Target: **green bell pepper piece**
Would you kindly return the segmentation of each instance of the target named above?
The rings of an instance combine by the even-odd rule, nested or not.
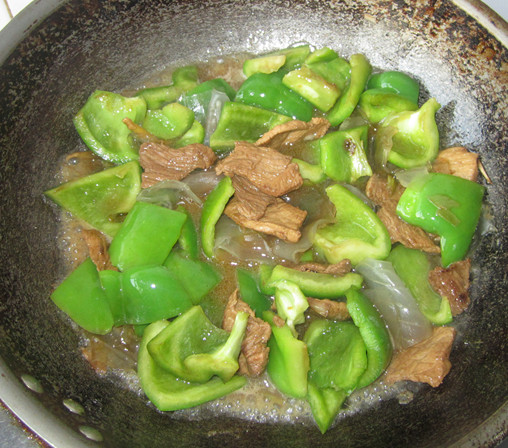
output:
[[[418,104],[419,94],[419,83],[409,76],[401,72],[395,71],[388,71],[372,75],[367,84],[367,89],[385,89],[397,94],[405,98],[410,102],[414,104]]]
[[[191,127],[194,121],[194,112],[188,108],[178,103],[174,102],[165,106],[159,110],[149,110],[146,115],[143,121],[143,126],[146,131],[164,140],[175,139],[183,136]]]
[[[335,84],[330,83],[306,66],[304,66],[286,74],[282,79],[282,83],[308,101],[323,112],[329,111],[336,102],[340,94],[339,90]]]
[[[125,305],[122,287],[122,273],[115,270],[102,270],[98,272],[100,282],[106,296],[114,321],[115,326],[125,325]]]
[[[323,435],[329,428],[342,406],[348,394],[343,390],[336,390],[332,388],[318,388],[312,381],[308,381],[308,393],[307,397],[314,419]]]
[[[359,274],[353,273],[349,273],[343,276],[337,277],[330,274],[317,273],[313,272],[303,272],[280,265],[274,267],[266,284],[265,291],[270,294],[275,294],[275,286],[280,280],[285,280],[296,284],[306,296],[320,298],[338,298],[344,296],[346,291],[352,287],[361,287],[363,279]]]
[[[393,350],[389,332],[384,321],[377,310],[367,297],[358,290],[352,288],[347,293],[347,308],[355,324],[358,328],[365,344],[367,352],[367,368],[359,378],[357,386],[359,388],[365,387],[377,379],[383,372],[390,362]]]
[[[235,98],[236,92],[224,79],[220,78],[216,78],[204,82],[198,85],[188,92],[187,92],[186,96],[190,96],[203,93],[210,92],[213,90],[221,91],[227,95],[232,102]]]
[[[232,378],[239,367],[238,358],[248,319],[248,314],[243,312],[237,314],[231,333],[221,329],[212,324],[206,316],[200,306],[194,306],[175,320],[148,343],[148,350],[153,359],[161,368],[174,375],[187,381],[204,383],[210,380],[211,376],[217,375],[225,382]]]
[[[280,73],[283,74],[295,69],[295,68],[300,67],[308,56],[311,50],[309,45],[300,45],[295,47],[291,47],[273,52],[266,55],[267,56],[272,56],[283,55],[287,58],[284,64],[279,70]]]
[[[131,136],[131,132],[122,120],[128,118],[138,124],[146,114],[147,106],[145,100],[140,97],[127,98],[115,93],[96,90],[88,99],[83,107],[74,118],[74,124],[77,131],[89,149],[104,159],[117,164],[139,159],[138,148]]]
[[[166,319],[177,316],[192,307],[192,301],[187,291],[177,277],[164,266],[141,266],[128,269],[121,274],[121,293],[123,297],[123,324],[146,324],[161,319]]]
[[[401,197],[397,206],[397,213],[404,221],[420,227],[426,231],[440,235],[441,257],[443,266],[447,267],[452,263],[463,259],[467,253],[480,216],[484,191],[484,187],[474,182],[456,176],[437,173],[432,173],[415,178],[408,186]]]
[[[364,176],[372,176],[372,170],[368,162],[366,152],[368,145],[368,126],[365,125],[342,131],[338,131],[330,133],[319,139],[321,163],[321,167],[328,177],[338,182],[342,182],[351,183]]]
[[[209,257],[213,257],[215,241],[215,227],[217,222],[221,216],[229,200],[234,195],[234,189],[232,185],[232,180],[228,177],[224,177],[208,195],[203,206],[201,217],[201,239],[204,253]]]
[[[115,236],[122,224],[123,216],[131,210],[141,189],[141,168],[138,162],[135,161],[111,168],[62,184],[55,188],[46,191],[45,195],[78,218],[110,236]]]
[[[258,269],[259,277],[259,282],[260,290],[263,294],[268,295],[274,295],[275,291],[275,287],[270,285],[270,278],[274,268],[274,266],[265,264],[260,264]]]
[[[309,67],[314,72],[321,76],[329,82],[335,84],[339,91],[342,92],[350,81],[351,73],[351,66],[348,61],[338,56],[336,52],[326,47],[316,50],[308,56],[305,62],[305,66]]]
[[[314,246],[323,253],[329,263],[337,263],[345,258],[349,259],[354,266],[365,258],[383,259],[387,257],[391,249],[390,237],[385,226],[373,211],[359,198],[339,184],[330,186],[326,190],[327,194],[336,209],[336,222],[318,229],[314,237]]]
[[[430,264],[426,254],[420,251],[408,248],[402,245],[393,248],[387,260],[391,262],[395,271],[410,291],[416,301],[421,312],[435,325],[444,325],[450,323],[453,318],[449,301],[435,292],[428,281],[428,276],[430,269]]]
[[[309,369],[309,358],[306,344],[295,337],[290,328],[286,325],[279,327],[273,323],[274,312],[266,311],[263,314],[263,319],[270,324],[272,331],[272,335],[268,343],[270,349],[267,370],[269,377],[276,387],[283,393],[289,396],[297,398],[304,398],[307,394],[307,376]]]
[[[418,104],[407,99],[407,98],[395,93],[388,89],[370,89],[363,92],[360,98],[359,105],[365,114],[368,120],[373,123],[377,123],[383,120],[389,115],[406,111],[414,111],[418,109]]]
[[[223,107],[219,121],[216,129],[210,138],[210,145],[215,152],[219,153],[223,153],[228,151],[234,147],[236,141],[246,141],[252,143],[256,141],[265,133],[276,126],[291,120],[290,117],[256,107],[234,102],[226,102]]]
[[[257,73],[262,73],[269,74],[275,72],[281,68],[285,64],[286,60],[286,55],[281,54],[279,55],[274,54],[246,60],[243,65],[243,72],[247,78]]]
[[[101,334],[105,334],[111,331],[114,322],[113,317],[106,295],[101,286],[97,270],[91,259],[87,258],[83,263],[78,266],[55,290],[51,295],[51,300],[75,322],[84,329],[92,333]]]
[[[327,177],[325,173],[322,169],[320,165],[316,165],[308,163],[302,160],[293,157],[292,162],[297,164],[299,168],[299,171],[303,179],[308,181],[313,184],[317,184],[326,181]]]
[[[151,265],[161,265],[167,257],[180,236],[181,230],[186,218],[185,214],[153,204],[142,202],[137,202],[127,216],[115,237],[112,241],[109,250],[112,263],[121,270],[136,266]]]
[[[309,381],[320,388],[331,388],[337,390],[343,390],[349,394],[357,387],[360,378],[367,368],[367,354],[366,347],[359,330],[353,323],[324,320],[315,320],[310,325],[305,334],[304,341],[307,345],[310,360]]]
[[[148,343],[171,324],[166,321],[157,321],[148,326],[144,332],[138,355],[138,373],[143,390],[151,402],[161,411],[171,411],[193,407],[226,395],[244,386],[248,380],[244,377],[235,376],[225,384],[218,376],[205,383],[190,383],[175,376],[160,367],[152,358],[147,347]]]
[[[187,209],[183,205],[178,205],[176,209],[177,211],[186,215],[186,219],[182,227],[178,243],[181,249],[192,259],[198,259],[199,254],[198,234],[191,215]]]
[[[172,80],[174,85],[181,87],[184,91],[188,91],[196,86],[198,81],[198,73],[197,66],[193,65],[178,67],[172,74]]]
[[[307,121],[311,120],[313,113],[313,106],[309,102],[285,85],[278,74],[272,74],[256,73],[249,77],[240,87],[234,101],[268,110],[300,120]]]
[[[407,111],[388,116],[382,123],[375,140],[376,150],[377,153],[383,152],[386,140],[392,143],[388,156],[388,161],[401,168],[410,168],[424,165],[428,162],[432,161],[437,155],[439,148],[439,134],[435,119],[435,115],[440,107],[439,103],[432,97],[417,111]]]
[[[255,279],[248,270],[238,268],[236,272],[237,279],[237,283],[242,300],[247,303],[254,312],[257,317],[262,318],[262,313],[270,308],[272,303],[265,295],[261,293]]]
[[[364,90],[371,72],[371,67],[367,59],[361,54],[355,54],[350,57],[351,73],[351,77],[349,83],[332,109],[328,112],[327,117],[333,127],[340,124],[352,114],[358,103],[361,95]]]
[[[291,330],[294,336],[297,337],[295,325],[305,323],[305,317],[304,313],[309,306],[307,299],[300,289],[297,284],[286,280],[278,280],[273,283],[275,290],[275,301],[277,313],[286,323]]]
[[[176,149],[192,144],[199,143],[203,143],[205,138],[205,130],[201,123],[197,120],[194,120],[190,128],[187,132],[177,139],[172,141],[170,146]]]
[[[168,256],[163,265],[178,279],[186,290],[193,304],[198,305],[204,297],[221,281],[222,277],[214,266],[205,262],[195,259],[188,258],[180,251],[173,249]]]

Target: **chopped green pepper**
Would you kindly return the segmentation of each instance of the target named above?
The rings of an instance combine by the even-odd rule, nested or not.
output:
[[[89,257],[69,275],[56,289],[51,295],[51,298],[55,304],[80,326],[91,333],[105,334],[111,331],[114,322],[112,313],[105,293],[102,288],[97,270],[91,259]]]
[[[83,107],[74,118],[74,124],[78,133],[89,148],[100,157],[114,163],[122,163],[139,159],[138,149],[131,137],[131,132],[122,120],[128,118],[138,124],[145,115],[147,107],[144,99],[140,97],[127,98],[115,93],[96,90],[88,99]]]
[[[204,82],[198,85],[188,92],[187,91],[186,96],[191,96],[196,94],[200,94],[213,91],[212,90],[220,91],[226,94],[232,102],[235,98],[236,92],[224,79],[220,78],[216,78]]]
[[[367,352],[367,367],[358,380],[358,388],[365,387],[377,379],[388,365],[390,361],[393,349],[390,337],[384,321],[377,310],[367,297],[358,290],[353,288],[347,292],[347,308],[355,324],[358,328],[365,344]]]
[[[354,266],[365,258],[383,259],[387,257],[391,248],[390,236],[385,226],[373,211],[363,201],[341,185],[332,185],[326,189],[327,194],[336,209],[336,222],[321,228],[315,233],[313,242],[316,248],[321,251],[330,263],[337,263],[344,259],[349,259]]]
[[[379,153],[389,149],[388,157],[388,161],[401,168],[410,168],[424,165],[428,162],[432,161],[437,155],[439,147],[439,134],[435,119],[435,115],[440,107],[439,103],[432,97],[417,111],[407,111],[389,116],[383,121],[376,137],[376,152]],[[391,147],[385,148],[386,142],[390,143]]]
[[[285,320],[287,325],[292,331],[294,336],[297,337],[297,333],[295,327],[296,324],[301,324],[305,322],[305,317],[304,312],[309,306],[307,299],[300,289],[297,284],[287,280],[278,280],[273,283],[275,290],[275,303],[278,315]]]
[[[368,120],[374,123],[377,123],[383,120],[389,115],[406,111],[414,111],[418,109],[418,104],[413,102],[402,96],[387,89],[369,89],[362,93],[360,98],[359,105],[365,114]]]
[[[210,401],[228,394],[244,386],[247,381],[246,377],[235,376],[225,384],[220,378],[213,378],[205,383],[190,383],[182,380],[163,369],[153,360],[147,348],[148,343],[171,323],[164,321],[157,321],[148,326],[144,332],[138,355],[138,372],[143,390],[152,403],[161,411],[171,411],[188,408]]]
[[[237,278],[237,282],[242,300],[246,302],[255,313],[257,317],[262,318],[262,313],[270,308],[272,302],[265,295],[260,292],[256,281],[250,273],[250,272],[244,269],[238,268],[236,272]]]
[[[194,112],[188,108],[178,103],[174,102],[165,106],[159,110],[149,110],[144,118],[143,125],[144,129],[150,133],[164,140],[175,139],[181,137],[190,129],[194,121]]]
[[[112,263],[122,270],[135,266],[152,265],[161,265],[167,257],[173,246],[177,241],[186,218],[185,214],[153,204],[142,202],[136,202],[110,245],[109,251]]]
[[[272,74],[256,73],[249,77],[240,87],[236,95],[235,101],[248,105],[255,106],[300,120],[308,121],[312,118],[313,112],[313,108],[311,104],[284,84],[281,78],[278,74]]]
[[[474,182],[452,175],[436,173],[431,173],[416,178],[410,183],[402,195],[397,206],[397,213],[404,220],[409,223],[420,227],[428,232],[437,234],[441,237],[440,242],[442,263],[444,267],[464,258],[468,250],[480,216],[484,191],[484,187]]]
[[[322,434],[325,433],[333,422],[341,407],[347,397],[347,393],[343,389],[337,390],[330,388],[318,388],[312,381],[308,381],[308,393],[307,398],[314,418]]]
[[[232,185],[232,180],[228,177],[224,177],[208,195],[203,206],[201,217],[201,239],[204,253],[209,257],[213,257],[215,241],[215,226],[222,214],[229,200],[234,193],[234,189]]]
[[[296,92],[302,97],[324,112],[330,110],[337,100],[340,94],[339,90],[336,86],[314,72],[309,68],[305,66],[285,74],[281,82],[290,89]]]
[[[247,78],[257,73],[264,73],[269,74],[275,72],[281,68],[285,64],[286,60],[286,56],[282,54],[273,54],[269,55],[260,57],[246,60],[243,65],[243,72]]]
[[[308,181],[314,184],[317,184],[325,181],[327,177],[325,173],[322,169],[320,165],[315,165],[293,157],[292,162],[297,164],[299,168],[299,171],[303,179]]]
[[[316,50],[308,56],[305,62],[306,66],[329,82],[332,83],[342,92],[349,82],[351,75],[351,66],[346,60],[338,56],[336,52],[326,47]]]
[[[182,135],[182,136],[171,142],[171,147],[177,149],[191,144],[198,143],[203,143],[205,138],[205,129],[199,121],[195,119],[192,124],[189,130]]]
[[[101,285],[105,293],[114,321],[115,326],[125,325],[125,303],[122,288],[122,273],[115,270],[102,270],[98,272]]]
[[[399,95],[405,98],[412,103],[417,105],[419,97],[419,83],[409,76],[401,72],[395,71],[388,71],[372,75],[367,84],[367,89],[382,89],[390,91]]]
[[[172,78],[173,84],[180,87],[185,91],[187,91],[195,87],[198,81],[198,72],[197,67],[193,65],[178,67],[172,74]]]
[[[304,398],[307,394],[307,376],[309,368],[309,358],[306,344],[295,337],[287,324],[282,327],[275,325],[273,321],[274,313],[270,311],[265,311],[262,318],[270,324],[272,331],[272,335],[268,343],[270,350],[267,371],[270,378],[277,388],[279,390],[286,395],[297,398]]]
[[[138,162],[135,161],[101,171],[63,184],[44,193],[47,196],[59,205],[70,212],[77,218],[82,220],[111,237],[115,236],[121,226],[124,214],[128,213],[134,205],[141,188],[141,168]]]
[[[351,73],[351,77],[349,83],[332,109],[328,113],[327,117],[333,127],[340,124],[352,114],[358,103],[361,95],[364,90],[371,72],[371,66],[363,54],[355,54],[350,57]]]
[[[278,50],[274,52],[268,54],[265,56],[283,55],[287,58],[284,64],[279,70],[281,73],[286,73],[302,65],[309,54],[311,50],[309,45],[298,45],[300,46],[290,47],[282,50]]]
[[[172,374],[187,381],[203,383],[209,381],[212,376],[217,375],[225,382],[232,378],[239,367],[238,358],[248,319],[248,314],[244,312],[238,312],[231,333],[221,329],[212,324],[206,316],[200,306],[194,306],[175,320],[148,343],[148,351],[156,363],[162,368]]]
[[[179,245],[184,252],[192,259],[197,259],[199,255],[198,234],[191,215],[187,209],[181,205],[178,205],[176,209],[177,211],[186,215],[186,219],[182,227],[180,236],[178,240]]]
[[[368,162],[366,153],[368,142],[368,126],[365,125],[342,131],[338,131],[330,133],[319,139],[321,162],[321,167],[328,177],[336,181],[350,183],[355,181],[360,177],[372,175],[372,170]]]

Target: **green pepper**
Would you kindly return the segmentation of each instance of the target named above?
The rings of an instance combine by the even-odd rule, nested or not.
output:
[[[334,276],[330,274],[317,273],[313,272],[303,272],[280,265],[276,265],[270,273],[270,277],[266,283],[265,291],[271,294],[275,294],[275,285],[278,281],[285,280],[296,284],[306,296],[320,298],[341,298],[350,287],[361,287],[362,283],[362,278],[359,274],[353,273],[349,273],[343,276]]]
[[[367,367],[358,380],[358,388],[365,387],[377,379],[388,365],[391,359],[393,349],[390,336],[385,323],[377,310],[367,297],[358,290],[353,288],[347,292],[347,308],[355,324],[358,328],[365,344],[367,352]]]
[[[468,250],[480,216],[484,191],[484,187],[474,182],[456,176],[437,173],[431,173],[416,178],[410,183],[402,195],[397,206],[397,213],[404,221],[420,227],[428,232],[437,234],[441,237],[440,242],[442,263],[444,267],[464,258]]]
[[[212,376],[217,375],[225,382],[232,378],[239,367],[238,358],[249,315],[244,312],[238,312],[231,333],[221,329],[212,324],[206,316],[200,306],[194,306],[176,319],[148,343],[148,351],[156,363],[162,368],[172,374],[187,381],[203,383],[209,381]]]
[[[193,407],[226,395],[244,386],[247,381],[245,377],[235,376],[230,380],[224,383],[220,378],[216,377],[205,383],[191,383],[178,378],[162,368],[153,360],[147,348],[148,343],[162,331],[171,324],[166,321],[158,321],[151,324],[145,329],[139,350],[138,359],[138,373],[143,390],[152,403],[161,411],[171,411]]]
[[[278,74],[272,74],[256,73],[249,77],[240,87],[236,95],[235,101],[248,105],[255,106],[300,120],[307,121],[311,120],[313,113],[313,108],[311,104],[284,84],[282,80]]]
[[[188,258],[180,251],[173,249],[168,256],[163,265],[178,279],[187,292],[193,304],[196,305],[221,281],[222,277],[214,266],[205,262],[195,259]]]
[[[187,209],[181,205],[178,205],[176,209],[177,211],[186,215],[186,219],[182,227],[180,236],[178,240],[179,245],[184,252],[192,259],[197,259],[199,255],[198,234],[191,215]]]
[[[177,149],[191,144],[198,143],[203,143],[205,138],[205,130],[201,123],[197,120],[194,120],[190,128],[187,132],[177,139],[172,141],[170,147]]]
[[[183,136],[191,127],[194,121],[194,112],[188,108],[178,103],[174,102],[167,105],[161,109],[148,111],[143,121],[143,126],[146,131],[164,140],[175,139]]]
[[[387,89],[369,89],[362,93],[360,98],[359,105],[365,114],[368,120],[373,123],[377,123],[383,120],[389,115],[406,111],[414,111],[418,109],[418,104],[409,100],[405,97],[402,96]]]
[[[388,71],[372,75],[367,84],[367,89],[382,89],[390,91],[399,95],[405,98],[413,104],[418,104],[419,94],[419,83],[409,76],[401,72],[395,71]]]
[[[188,92],[187,91],[186,96],[191,96],[196,94],[200,94],[213,91],[212,90],[220,91],[226,94],[232,102],[235,98],[236,92],[224,79],[220,78],[216,78],[204,82],[198,85]]]
[[[290,89],[294,91],[322,111],[326,112],[331,109],[336,102],[340,94],[339,90],[336,86],[314,72],[306,66],[304,66],[286,74],[282,79],[282,83]]]
[[[246,302],[255,313],[257,317],[262,318],[262,313],[270,308],[272,302],[263,294],[259,291],[258,286],[256,281],[249,271],[244,269],[238,268],[236,272],[237,278],[237,282],[240,293],[240,296],[244,302]]]
[[[286,73],[299,67],[303,64],[305,60],[308,56],[310,52],[310,45],[298,45],[300,46],[291,47],[273,52],[266,55],[267,56],[274,56],[283,55],[286,59],[284,64],[279,70],[280,74]]]
[[[209,257],[213,257],[215,241],[215,227],[217,222],[221,216],[229,200],[234,195],[234,189],[232,185],[232,180],[228,177],[224,177],[208,195],[202,208],[201,221],[201,239],[204,253]]]
[[[141,168],[138,162],[135,161],[101,171],[63,184],[45,192],[45,195],[62,207],[72,213],[73,216],[86,222],[95,228],[112,237],[115,236],[122,224],[123,216],[131,210],[141,189]]]
[[[309,358],[306,344],[295,337],[287,324],[282,327],[278,327],[273,321],[274,313],[266,310],[263,314],[263,319],[270,324],[272,331],[272,335],[268,343],[270,349],[267,370],[269,377],[276,387],[283,393],[289,396],[297,398],[304,398],[307,394],[307,376],[309,368]]]
[[[401,244],[393,249],[387,259],[391,262],[395,271],[410,291],[416,301],[421,312],[435,325],[444,325],[450,323],[453,318],[449,301],[435,292],[428,281],[428,276],[430,269],[430,264],[426,254],[420,251],[408,248]]]
[[[417,111],[407,111],[388,116],[382,123],[375,140],[376,150],[378,154],[388,150],[388,161],[401,168],[410,168],[424,165],[428,162],[432,161],[437,155],[439,148],[439,134],[435,119],[435,115],[440,107],[439,103],[432,97]],[[389,142],[389,146],[385,148],[386,142]]]
[[[339,184],[330,186],[326,190],[327,194],[336,209],[336,222],[321,228],[315,233],[313,242],[316,248],[323,253],[329,263],[337,263],[344,259],[349,259],[354,266],[365,258],[383,259],[387,257],[391,248],[390,236],[385,226],[373,211],[359,198]]]
[[[315,165],[293,157],[292,162],[297,164],[299,168],[299,171],[303,179],[308,181],[313,184],[317,184],[326,181],[327,177],[325,173],[322,169],[320,165]]]
[[[286,55],[282,54],[274,54],[246,60],[243,65],[243,72],[247,78],[257,73],[264,73],[269,74],[275,72],[281,68],[285,64],[286,60]]]
[[[136,266],[151,265],[161,265],[167,257],[173,246],[177,241],[186,218],[185,214],[153,204],[142,202],[137,202],[127,216],[115,237],[112,241],[109,250],[112,263],[121,270]]]
[[[122,273],[115,270],[102,270],[98,272],[101,285],[105,293],[114,321],[115,326],[125,325],[125,304],[122,287]]]
[[[364,90],[371,72],[371,67],[367,59],[362,54],[355,54],[350,57],[351,73],[351,77],[349,83],[332,109],[328,112],[327,117],[333,127],[340,124],[352,114],[358,103],[361,95]]]
[[[304,336],[304,341],[307,345],[310,360],[309,381],[319,388],[332,388],[336,390],[343,390],[349,394],[356,388],[360,378],[367,368],[367,356],[366,347],[359,330],[352,322],[341,322],[325,320],[316,320],[311,323]]]
[[[324,172],[327,176],[336,181],[350,183],[354,182],[362,176],[372,176],[372,170],[368,162],[366,153],[368,142],[368,126],[365,125],[342,131],[338,131],[330,133],[319,139],[321,162],[321,166]]]
[[[322,434],[325,433],[333,422],[341,407],[347,397],[347,393],[343,390],[336,390],[332,388],[318,388],[312,381],[308,381],[308,393],[307,398],[314,418]]]
[[[297,284],[284,279],[276,281],[272,284],[275,288],[275,302],[277,313],[286,323],[293,333],[296,338],[297,336],[295,325],[305,323],[305,317],[304,312],[309,307],[309,303]]]
[[[265,133],[276,126],[291,120],[290,117],[256,107],[234,102],[226,102],[223,107],[216,130],[210,137],[210,145],[215,152],[219,153],[223,153],[228,151],[234,147],[236,141],[246,141],[252,143],[256,141]]]
[[[164,266],[141,266],[128,269],[121,274],[121,292],[123,303],[123,315],[119,320],[123,320],[123,324],[147,324],[162,319],[172,318],[189,309],[193,305],[190,296],[178,278]]]
[[[348,61],[338,56],[336,52],[326,47],[314,51],[308,56],[305,61],[306,66],[329,82],[332,83],[342,92],[349,82],[351,75],[351,66]]]
[[[91,333],[105,334],[111,331],[114,322],[112,313],[105,293],[102,288],[97,270],[91,259],[87,258],[83,263],[78,266],[55,290],[51,295],[51,298],[55,304],[80,326]]]
[[[146,114],[147,106],[145,100],[140,97],[127,98],[115,93],[96,90],[88,99],[83,107],[74,118],[74,124],[77,131],[89,149],[104,159],[117,164],[139,159],[138,148],[131,136],[131,132],[122,120],[128,118],[138,124]]]
[[[172,78],[173,84],[180,87],[185,91],[187,91],[195,87],[198,81],[198,72],[197,67],[193,65],[178,67],[172,74]]]

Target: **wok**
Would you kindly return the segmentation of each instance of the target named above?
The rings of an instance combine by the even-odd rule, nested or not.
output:
[[[1,398],[38,436],[59,447],[98,445],[81,434],[86,432],[93,439],[102,439],[102,446],[154,447],[165,446],[318,446],[379,447],[496,446],[506,436],[508,365],[506,309],[508,240],[507,223],[508,123],[507,65],[508,25],[478,1],[370,0],[366,2],[302,0],[210,0],[206,1],[92,0],[68,1],[48,0],[38,2],[7,26],[0,38],[0,241],[0,312]],[[158,413],[143,396],[129,391],[108,377],[97,377],[78,351],[78,335],[48,297],[62,275],[62,260],[54,242],[57,229],[53,208],[42,199],[42,191],[54,185],[58,156],[84,147],[72,126],[72,117],[94,89],[119,90],[133,86],[164,66],[203,60],[217,54],[269,51],[303,41],[333,48],[346,57],[356,52],[365,53],[374,66],[411,72],[443,106],[438,116],[443,147],[460,144],[478,152],[492,180],[487,197],[496,230],[480,239],[475,255],[470,310],[455,320],[458,333],[451,356],[453,367],[441,388],[420,387],[409,404],[402,405],[394,398],[342,418],[338,425],[324,435],[307,423],[281,424],[258,423],[217,416],[201,419],[175,419],[171,413]],[[68,398],[82,406],[83,413],[72,413],[61,403]],[[34,391],[27,389],[19,379],[29,375],[38,381]]]

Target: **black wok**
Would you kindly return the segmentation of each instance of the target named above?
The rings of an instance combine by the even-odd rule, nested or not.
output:
[[[508,431],[508,368],[506,299],[508,268],[507,196],[508,148],[508,48],[508,25],[477,1],[372,0],[368,1],[264,0],[254,2],[226,0],[190,1],[81,0],[68,2],[49,0],[38,2],[0,33],[0,311],[1,399],[44,439],[60,447],[96,445],[81,434],[87,426],[98,431],[88,434],[103,441],[101,446],[136,447],[181,446],[311,446],[385,447],[494,446],[500,443]],[[72,125],[72,117],[94,89],[117,90],[132,86],[164,66],[202,60],[217,54],[266,51],[302,41],[333,48],[346,57],[356,52],[365,53],[373,65],[385,69],[398,69],[414,74],[443,106],[439,114],[443,147],[460,144],[478,152],[492,180],[487,197],[496,230],[482,238],[475,253],[471,308],[454,322],[459,332],[451,357],[452,370],[440,388],[421,387],[410,403],[403,405],[393,398],[341,419],[338,425],[323,436],[311,424],[264,424],[216,416],[201,420],[174,419],[171,413],[158,413],[146,400],[108,378],[98,378],[78,351],[78,335],[48,297],[62,273],[62,261],[55,244],[56,227],[54,211],[42,198],[42,192],[55,184],[54,174],[60,155],[83,147]],[[39,392],[28,390],[19,379],[26,374],[38,380]],[[72,413],[61,403],[66,398],[82,405],[83,413]]]

